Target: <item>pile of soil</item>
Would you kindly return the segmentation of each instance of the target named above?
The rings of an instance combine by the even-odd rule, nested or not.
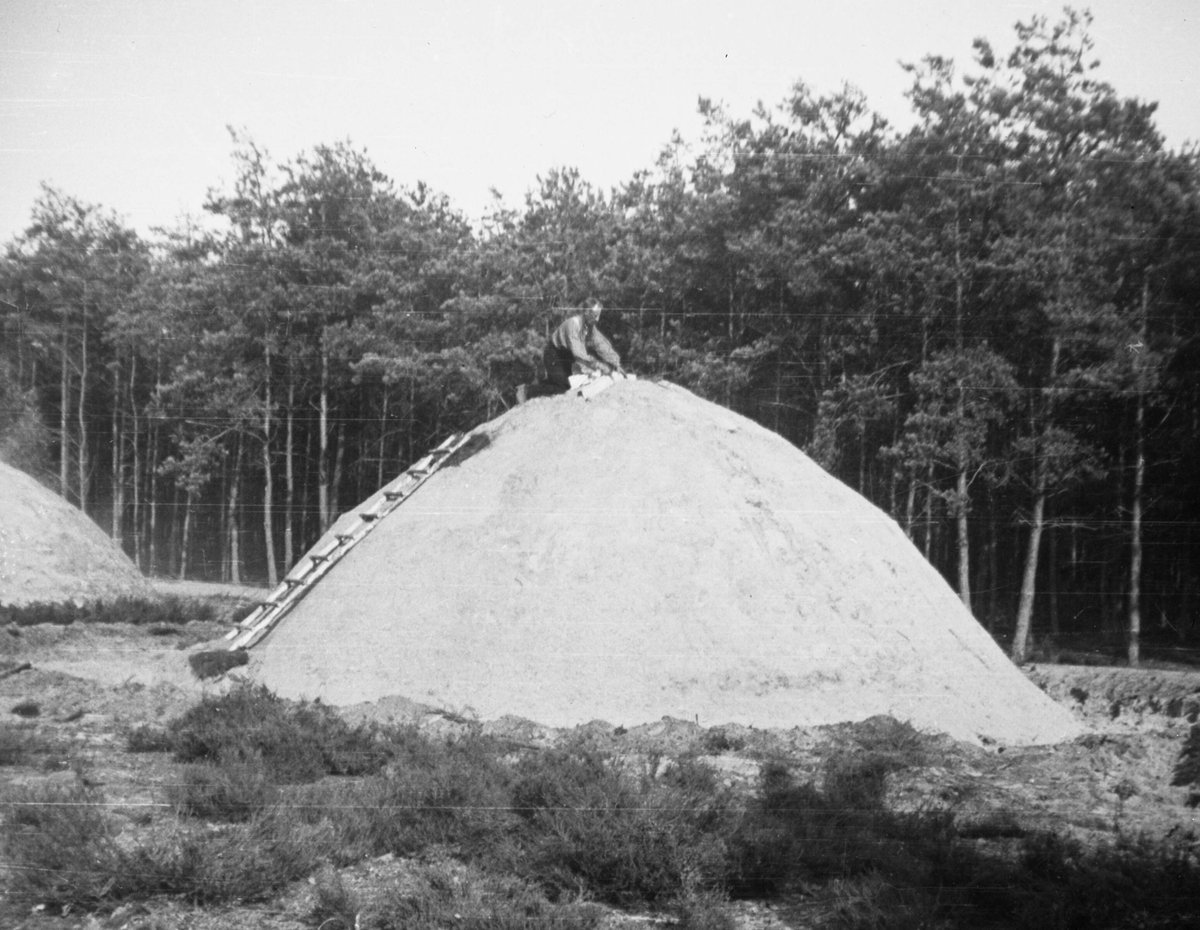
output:
[[[133,563],[89,517],[24,473],[0,461],[0,605],[19,606],[34,603],[61,603],[152,596],[151,590]]]
[[[569,395],[532,401],[479,428],[469,456],[441,470],[343,559],[252,653],[251,673],[278,694],[346,705],[395,695],[484,720],[512,713],[553,727],[598,719],[629,727],[670,716],[710,726],[729,723],[766,728],[831,724],[884,714],[964,740],[1013,744],[1057,742],[1079,734],[1080,723],[1022,676],[892,520],[773,432],[675,386],[638,381],[618,383],[587,402]]]

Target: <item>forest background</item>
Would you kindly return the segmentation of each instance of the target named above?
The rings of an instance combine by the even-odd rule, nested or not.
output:
[[[1084,15],[1018,24],[1014,51],[1002,59],[981,39],[966,70],[936,55],[908,67],[914,128],[894,132],[853,89],[821,97],[799,83],[779,105],[739,117],[701,100],[705,131],[696,144],[673,137],[655,165],[604,192],[568,167],[545,174],[518,210],[498,207],[475,229],[446,197],[421,185],[397,186],[348,140],[276,161],[244,132],[232,132],[236,180],[202,204],[208,219],[140,237],[107,209],[44,187],[26,231],[6,246],[0,266],[0,458],[35,474],[98,521],[148,574],[271,585],[335,518],[446,437],[511,407],[515,385],[532,379],[549,329],[591,295],[607,305],[602,325],[634,372],[676,382],[775,429],[895,518],[1017,660],[1037,649],[1080,647],[1141,659],[1143,647],[1180,653],[1195,639],[1200,575],[1200,315],[1200,177],[1196,150],[1168,151],[1154,124],[1154,103],[1125,98],[1101,79]]]

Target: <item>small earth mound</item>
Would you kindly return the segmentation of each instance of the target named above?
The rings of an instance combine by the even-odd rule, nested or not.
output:
[[[0,605],[21,606],[36,603],[62,603],[153,596],[152,591],[133,563],[88,516],[23,472],[0,462],[0,579]]]

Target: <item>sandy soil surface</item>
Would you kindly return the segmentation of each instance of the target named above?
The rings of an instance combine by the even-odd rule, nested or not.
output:
[[[1055,746],[986,748],[944,737],[934,740],[928,762],[891,777],[889,803],[900,810],[950,806],[968,833],[976,823],[981,838],[1008,827],[1055,828],[1085,838],[1112,839],[1118,832],[1196,842],[1200,831],[1197,808],[1189,806],[1190,789],[1169,784],[1182,742],[1200,712],[1200,672],[1041,666],[1027,670],[1032,681],[1057,699],[1085,732],[1081,737]],[[62,767],[0,767],[0,787],[84,778],[102,787],[119,823],[134,822],[145,805],[160,804],[176,766],[164,755],[126,753],[124,736],[138,725],[160,723],[183,711],[204,694],[227,688],[229,680],[205,684],[192,677],[187,665],[189,651],[207,649],[226,627],[219,623],[195,623],[170,633],[130,626],[0,629],[0,713],[8,724],[23,727],[62,749]],[[732,782],[753,781],[762,758],[783,758],[798,772],[818,773],[822,759],[845,738],[842,726],[774,729],[734,726],[709,731],[692,721],[666,719],[621,731],[599,722],[587,726],[590,737],[656,767],[684,753],[697,753]],[[260,905],[204,910],[165,900],[103,917],[26,915],[13,926],[51,930],[79,927],[188,927],[197,930],[305,927],[312,893],[308,883],[299,883],[278,898]],[[413,721],[433,735],[462,732],[464,721],[406,699],[392,698],[347,709],[347,717]],[[507,716],[483,722],[484,729],[533,745],[548,745],[572,733],[523,718]],[[785,925],[771,908],[746,903],[739,926],[759,929]],[[402,862],[364,862],[347,871],[349,877],[382,874],[402,867]],[[10,713],[18,704],[33,702],[40,709],[37,718],[22,718]]]

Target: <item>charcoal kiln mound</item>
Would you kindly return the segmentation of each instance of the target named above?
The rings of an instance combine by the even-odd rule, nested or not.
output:
[[[1078,735],[1079,724],[1016,669],[891,518],[829,474],[777,434],[674,385],[638,381],[618,383],[588,401],[570,395],[531,401],[478,428],[472,453],[443,468],[343,558],[252,652],[252,675],[281,695],[345,705],[396,695],[486,720],[511,713],[556,727],[598,719],[629,727],[669,716],[710,725],[736,723],[765,728],[817,725],[887,715],[963,739],[1018,744],[1057,742]]]

